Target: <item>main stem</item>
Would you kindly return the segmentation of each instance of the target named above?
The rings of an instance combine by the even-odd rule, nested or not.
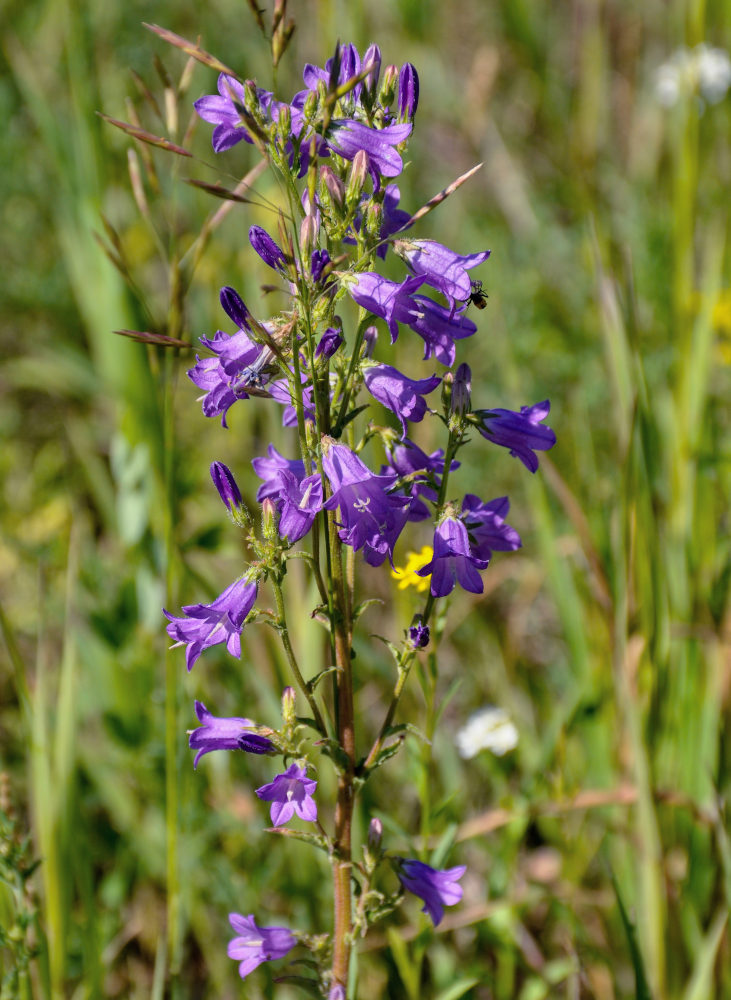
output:
[[[335,830],[333,855],[334,915],[332,985],[339,984],[345,989],[347,985],[351,945],[352,913],[351,875],[352,825],[354,795],[355,744],[350,632],[342,563],[342,546],[333,517],[329,515],[329,523],[335,603],[334,627],[337,674],[338,718],[338,740],[347,760],[339,774],[335,818]]]

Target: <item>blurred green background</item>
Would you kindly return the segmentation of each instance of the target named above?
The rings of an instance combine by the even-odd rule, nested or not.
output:
[[[648,997],[699,1000],[731,996],[731,867],[726,802],[731,787],[729,562],[731,295],[727,240],[731,150],[731,96],[710,105],[689,82],[670,107],[657,100],[656,71],[680,47],[731,46],[731,11],[726,0],[571,0],[557,5],[530,0],[372,0],[368,3],[291,1],[298,28],[276,82],[282,97],[299,90],[303,62],[324,63],[338,38],[382,47],[384,63],[412,61],[420,73],[421,97],[401,203],[413,210],[477,161],[485,166],[418,231],[464,252],[492,248],[481,274],[490,301],[458,356],[473,365],[473,405],[517,407],[549,397],[559,443],[536,476],[476,441],[453,487],[489,498],[508,493],[524,549],[493,560],[483,596],[453,599],[434,678],[428,664],[412,677],[402,713],[432,732],[435,702],[443,711],[431,748],[412,740],[367,789],[362,827],[372,810],[383,818],[389,848],[408,855],[424,836],[438,863],[468,864],[464,898],[434,934],[413,900],[395,918],[401,937],[377,928],[360,955],[360,997],[508,1000]],[[270,778],[269,763],[213,754],[194,775],[185,737],[197,696],[216,713],[276,721],[284,666],[270,633],[247,628],[240,666],[215,648],[186,677],[181,650],[169,654],[160,607],[211,599],[240,570],[242,548],[207,478],[212,458],[229,463],[252,498],[257,482],[245,470],[271,439],[288,454],[293,445],[262,407],[233,408],[229,433],[203,418],[184,372],[192,352],[162,351],[113,335],[115,328],[152,329],[191,341],[222,324],[217,289],[231,283],[261,318],[271,307],[258,287],[270,279],[248,246],[247,227],[272,220],[250,206],[234,206],[202,248],[200,228],[221,203],[182,182],[187,177],[231,185],[255,163],[252,146],[214,158],[207,125],[186,136],[192,100],[215,89],[215,72],[197,65],[179,102],[174,92],[186,59],[141,27],[150,20],[193,39],[244,75],[272,84],[268,54],[245,2],[82,4],[67,0],[4,0],[2,12],[2,283],[0,287],[1,591],[0,708],[4,877],[12,883],[11,847],[28,830],[41,863],[26,891],[0,884],[1,959],[8,997],[23,948],[6,937],[26,921],[41,951],[15,995],[41,997],[288,997],[265,965],[242,984],[225,952],[230,910],[316,931],[330,906],[325,862],[297,842],[271,841],[252,789]],[[387,598],[357,646],[363,732],[378,726],[391,682],[391,666],[368,630],[396,636],[418,601],[379,573],[367,575],[362,592]],[[487,703],[505,707],[519,730],[519,746],[504,757],[459,758],[452,738],[471,712]],[[96,109],[192,146],[194,163],[138,145],[131,170],[155,165],[142,218],[128,182],[130,139],[95,116]],[[317,670],[322,640],[308,616],[314,601],[304,585],[289,587],[301,658]],[[276,199],[274,182],[264,174],[256,190]],[[160,118],[141,94],[154,93]]]

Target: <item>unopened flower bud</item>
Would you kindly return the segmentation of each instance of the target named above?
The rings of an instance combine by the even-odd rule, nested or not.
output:
[[[332,168],[327,165],[323,165],[320,169],[320,179],[330,195],[334,204],[339,208],[343,207],[345,196],[345,188],[342,179],[336,175]]]
[[[372,65],[372,69],[363,81],[364,87],[371,96],[375,95],[381,68],[381,51],[378,45],[372,43],[366,51],[362,63],[364,68],[370,64]]]
[[[430,638],[430,631],[429,626],[423,623],[421,616],[417,615],[414,618],[408,632],[410,641],[415,649],[420,649],[424,648],[428,645]]]
[[[302,221],[300,228],[300,251],[303,257],[307,258],[316,242],[318,230],[317,218],[313,215],[307,214]]]
[[[295,725],[296,721],[296,692],[290,685],[284,689],[282,696],[282,716],[285,727],[291,727]]]
[[[315,357],[318,358],[322,357],[329,360],[343,342],[343,338],[340,330],[333,328],[328,328],[322,336],[315,349]]]
[[[222,307],[227,314],[237,325],[241,329],[250,330],[248,318],[250,314],[239,294],[234,289],[229,286],[224,286],[220,292],[220,302]]]
[[[402,67],[399,75],[398,92],[398,103],[399,121],[412,121],[417,109],[419,96],[419,81],[417,71],[411,63],[405,63]]]
[[[373,817],[370,821],[368,831],[368,847],[371,852],[377,853],[380,849],[383,831],[382,821],[377,817]]]
[[[254,225],[249,229],[249,239],[253,248],[265,263],[272,268],[281,272],[286,264],[286,259],[283,251],[270,235],[262,227]]]
[[[318,105],[318,94],[314,91],[309,91],[303,106],[303,113],[306,121],[310,121],[316,116]]]
[[[380,234],[383,215],[383,205],[377,202],[371,201],[368,205],[365,214],[365,230],[369,240],[378,240]]]
[[[248,521],[248,513],[244,504],[239,488],[233,475],[228,467],[222,462],[214,461],[210,468],[211,477],[222,501],[229,511],[235,523],[244,526]]]
[[[366,180],[368,165],[368,158],[366,153],[363,149],[359,149],[356,153],[353,159],[348,178],[346,190],[346,201],[349,206],[357,204],[359,200]]]
[[[335,983],[331,988],[328,994],[328,1000],[346,1000],[346,991],[344,986],[339,983]]]
[[[311,254],[310,269],[313,281],[317,284],[321,281],[325,268],[332,263],[328,251],[317,249]]]
[[[399,74],[398,67],[391,64],[386,67],[378,98],[379,102],[384,108],[388,108],[392,104],[396,91]]]
[[[442,382],[442,400],[443,410],[446,416],[450,416],[452,413],[452,399],[454,376],[451,372],[447,372],[444,376]]]
[[[283,103],[280,107],[277,124],[282,143],[285,144],[289,141],[291,133],[291,113],[289,105]]]
[[[277,520],[277,513],[275,503],[268,497],[262,501],[262,526],[264,538],[269,542],[273,542],[278,539]]]
[[[374,326],[370,326],[365,329],[363,336],[363,354],[365,358],[372,358],[377,340],[378,336],[378,329]]]
[[[462,416],[469,411],[471,403],[471,369],[466,363],[462,363],[457,369],[452,388],[451,407],[451,413]]]
[[[257,88],[255,81],[247,79],[244,83],[244,105],[246,109],[251,115],[256,117],[260,111],[260,106]]]

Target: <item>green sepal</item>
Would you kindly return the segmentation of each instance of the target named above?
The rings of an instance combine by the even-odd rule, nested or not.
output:
[[[306,687],[309,693],[314,693],[316,687],[324,677],[334,672],[338,672],[339,669],[335,664],[320,671],[306,682]]]
[[[278,834],[280,836],[296,839],[310,844],[322,850],[329,855],[330,853],[330,846],[325,837],[318,833],[297,830],[287,827],[282,826],[265,828],[265,832]]]
[[[353,610],[353,622],[357,621],[364,612],[372,605],[383,605],[384,602],[380,599],[372,598],[359,603]]]

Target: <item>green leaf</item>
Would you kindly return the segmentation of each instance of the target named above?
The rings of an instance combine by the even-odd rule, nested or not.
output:
[[[353,611],[353,621],[357,621],[364,612],[372,605],[383,605],[384,602],[380,599],[372,598],[374,599],[369,599],[362,602],[355,607]]]
[[[413,963],[406,943],[397,928],[390,926],[387,930],[388,943],[395,964],[406,991],[409,1000],[418,1000],[420,995],[419,982],[419,970],[417,965]]]
[[[652,1000],[647,980],[643,959],[640,951],[634,926],[630,921],[621,896],[618,883],[614,873],[610,872],[611,881],[617,900],[620,916],[628,943],[635,976],[635,984],[636,1000]]]
[[[445,990],[438,994],[435,1000],[457,1000],[461,997],[469,990],[480,983],[482,980],[475,978],[468,978],[466,979],[460,979]]]

